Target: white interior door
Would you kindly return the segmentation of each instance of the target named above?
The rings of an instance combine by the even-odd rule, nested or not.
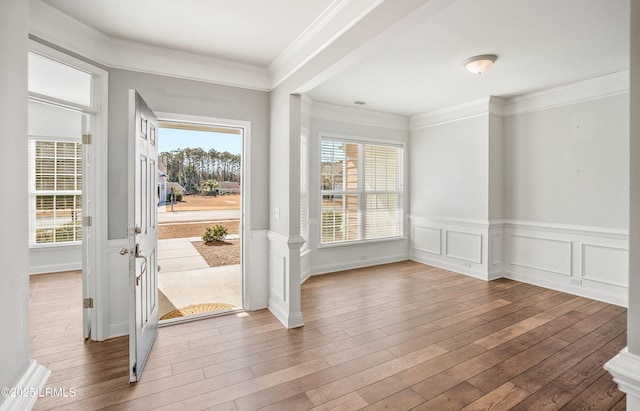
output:
[[[158,123],[155,115],[135,90],[130,90],[129,101],[129,147],[130,151],[129,166],[129,246],[130,262],[129,266],[131,294],[130,315],[130,381],[134,382],[139,380],[156,336],[158,328],[157,211],[156,183],[157,175],[157,137]]]

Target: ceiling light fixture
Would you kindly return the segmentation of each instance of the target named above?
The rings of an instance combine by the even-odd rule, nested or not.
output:
[[[485,55],[480,55],[468,58],[464,63],[465,68],[470,72],[476,74],[481,74],[488,70],[493,64],[497,60],[497,56],[492,54],[487,54]]]

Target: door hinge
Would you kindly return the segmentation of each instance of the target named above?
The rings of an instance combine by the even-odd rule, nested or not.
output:
[[[86,298],[84,299],[83,300],[83,308],[93,308],[94,306],[94,302],[93,298]]]
[[[88,145],[92,144],[92,135],[90,134],[83,134],[82,139],[82,144]]]
[[[90,216],[85,216],[84,218],[83,216],[82,225],[85,227],[92,227],[92,217]]]

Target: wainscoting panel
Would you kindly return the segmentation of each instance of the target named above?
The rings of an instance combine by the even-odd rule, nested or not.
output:
[[[599,230],[591,227],[554,225],[530,222],[506,221],[504,225],[504,249],[503,276],[509,278],[623,306],[628,305],[628,234],[614,230]]]
[[[279,253],[270,250],[270,296],[277,303],[286,301],[286,278],[287,258]]]
[[[438,255],[442,254],[441,240],[442,234],[442,230],[438,228],[418,226],[413,226],[413,242],[412,244],[414,249],[421,251]]]
[[[579,226],[572,226],[508,220],[487,222],[418,215],[411,215],[410,220],[411,226],[410,259],[426,264],[487,280],[504,277],[623,306],[628,305],[628,234],[622,230],[610,230]]]
[[[446,230],[446,253],[447,257],[458,259],[478,264],[482,264],[482,234],[450,230]]]
[[[465,274],[486,280],[490,279],[488,264],[489,256],[494,254],[501,255],[501,250],[489,254],[489,247],[488,234],[489,226],[488,222],[471,220],[434,217],[421,215],[411,215],[410,220],[411,228],[410,259],[427,264]],[[496,246],[501,247],[499,241]]]
[[[571,241],[546,238],[527,235],[522,235],[510,234],[509,239],[511,252],[510,257],[509,264],[530,269],[569,276],[571,275],[572,261],[572,245]]]
[[[582,243],[582,268],[581,277],[585,281],[585,285],[589,285],[589,282],[595,282],[615,287],[627,288],[628,284],[628,277],[629,269],[628,260],[629,256],[627,248],[607,246],[594,244]]]

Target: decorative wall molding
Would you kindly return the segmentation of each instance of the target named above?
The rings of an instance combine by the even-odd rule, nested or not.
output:
[[[409,120],[409,127],[412,131],[453,122],[491,114],[503,117],[514,116],[537,111],[545,110],[578,103],[629,93],[629,71],[627,70],[566,85],[507,99],[492,96],[412,116]]]
[[[313,102],[311,106],[311,113],[312,117],[320,119],[372,127],[378,127],[405,131],[409,129],[409,119],[403,116],[366,110],[355,108],[317,102]]]
[[[510,252],[510,258],[507,264],[535,270],[539,270],[562,275],[571,276],[572,270],[572,242],[570,241],[542,237],[531,235],[509,233],[507,236]]]
[[[603,227],[585,226],[581,225],[563,224],[549,223],[532,221],[512,220],[501,220],[500,223],[511,228],[517,228],[535,230],[547,232],[560,233],[570,235],[581,235],[592,236],[622,240],[628,240],[628,229],[618,229]]]
[[[489,270],[490,264],[489,258],[493,253],[488,250],[492,246],[501,246],[501,244],[494,244],[488,240],[490,227],[489,221],[413,214],[410,217],[411,234],[410,251],[410,259],[430,265],[458,272],[478,278],[489,280],[495,275],[494,270]]]
[[[288,328],[295,328],[303,325],[299,298],[300,276],[300,248],[304,243],[304,238],[297,236],[288,236],[272,231],[268,231],[267,236],[269,243],[269,286],[268,309]]]
[[[70,17],[42,1],[30,1],[30,21],[29,32],[37,37],[89,59],[109,67],[148,73],[263,91],[270,91],[270,78],[267,68],[189,53],[112,38]]]
[[[628,236],[617,234],[617,230],[605,230],[598,232],[591,227],[568,226],[519,221],[514,224],[504,223],[504,234],[502,273],[504,277],[623,306],[628,305]]]
[[[16,411],[31,410],[35,404],[39,394],[44,386],[52,371],[39,364],[34,360],[30,360],[29,364],[24,373],[14,387],[7,387],[14,388],[19,392],[35,393],[37,395],[18,395],[6,397],[3,402],[0,402],[0,411]]]
[[[475,233],[446,229],[445,234],[446,256],[449,257],[478,264],[482,264],[482,254],[483,250],[482,239],[482,233]]]
[[[409,118],[409,129],[413,131],[434,126],[446,124],[452,122],[464,120],[488,114],[490,110],[490,105],[491,101],[497,102],[498,100],[493,96],[484,98],[452,106],[413,116]]]
[[[416,250],[442,256],[442,229],[440,228],[417,226],[412,226],[412,235],[413,243],[418,245],[413,247]]]
[[[512,116],[564,106],[613,96],[621,94],[625,94],[629,92],[629,70],[618,72],[537,92],[527,94],[509,99],[505,101],[502,114],[505,116]]]
[[[321,52],[330,44],[348,30],[384,0],[378,0],[365,2],[350,0],[335,0],[269,65],[268,70],[272,77],[271,88],[275,88],[306,63]]]
[[[488,221],[412,214],[410,218],[411,231],[410,258],[415,261],[487,280],[503,277],[623,306],[628,303],[628,236],[615,229],[599,229],[592,227],[575,226],[519,221],[492,220]],[[452,251],[451,241],[462,240]],[[438,240],[444,253],[438,254]],[[456,238],[457,233],[464,233],[463,238]]]
[[[582,279],[599,282],[620,287],[627,287],[629,280],[628,275],[629,271],[628,258],[629,248],[617,247],[599,244],[591,244],[586,242],[581,244],[582,248],[581,252],[582,260],[580,275]],[[604,272],[615,275],[618,275],[613,279],[608,279],[602,276]]]

